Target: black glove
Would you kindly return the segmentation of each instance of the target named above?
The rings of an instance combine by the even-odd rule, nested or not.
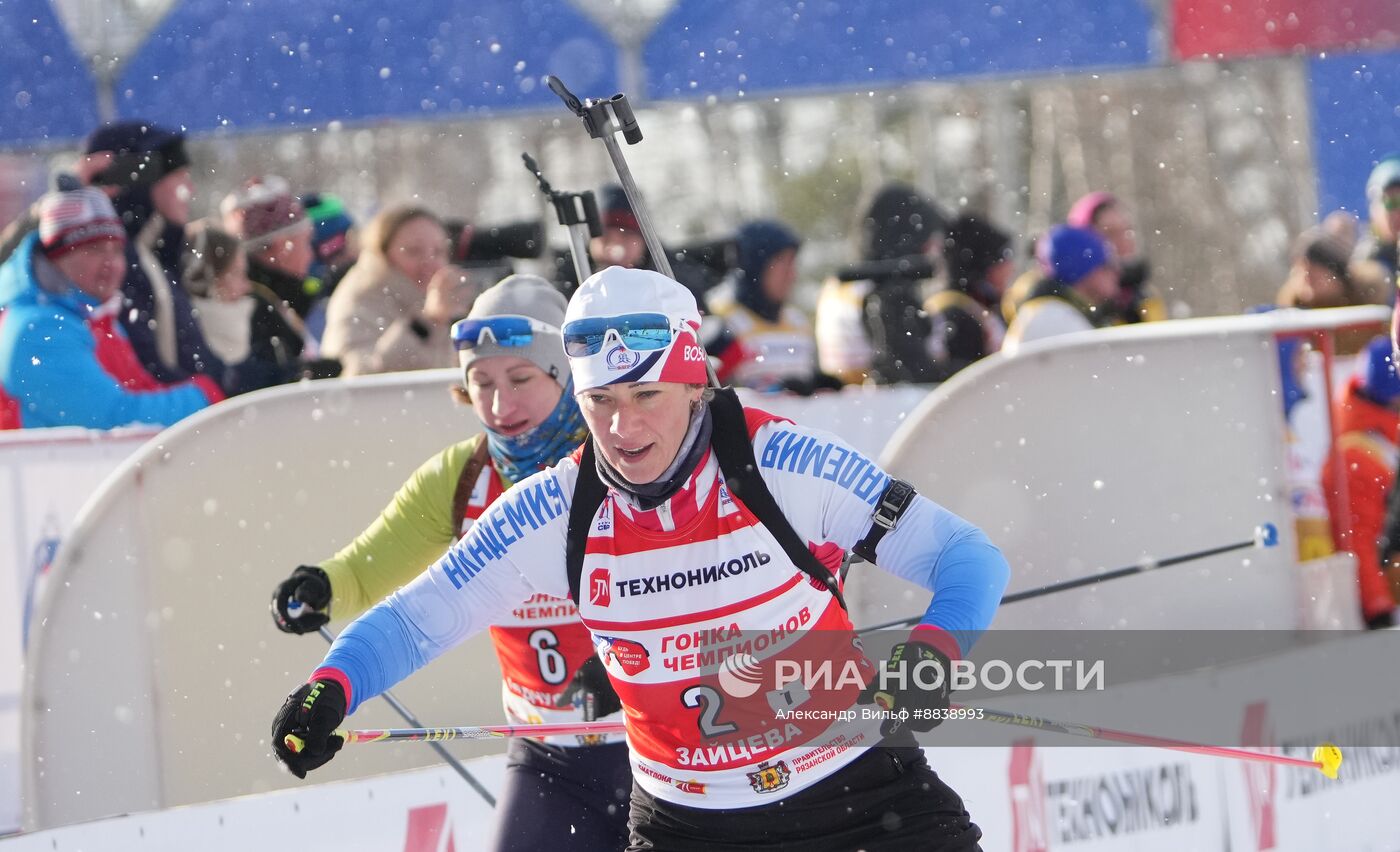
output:
[[[313,683],[304,684],[288,696],[275,718],[272,727],[272,744],[277,758],[298,778],[304,779],[307,772],[318,768],[331,760],[344,744],[343,738],[332,734],[345,718],[346,700],[342,687],[333,680],[318,680]],[[288,738],[295,738],[293,743],[288,743]]]
[[[300,566],[275,589],[271,604],[271,612],[275,625],[284,632],[298,634],[314,632],[329,622],[328,612],[323,612],[330,604],[332,596],[329,578],[321,568],[314,566]],[[302,606],[295,616],[289,612],[290,601],[297,601]]]
[[[909,641],[894,646],[881,671],[898,672],[902,667],[904,674],[902,681],[895,676],[887,677],[884,687],[879,672],[859,698],[860,703],[874,703],[880,708],[900,715],[885,720],[881,728],[882,736],[889,737],[904,728],[917,732],[926,732],[940,724],[950,705],[951,662],[945,654],[932,646],[918,641]],[[921,667],[916,678],[914,668],[927,660],[933,664]],[[921,688],[921,684],[932,685],[936,681],[937,687]]]
[[[590,654],[587,660],[578,670],[570,682],[557,698],[555,704],[556,708],[565,709],[572,706],[576,697],[581,694],[584,717],[584,721],[593,721],[611,714],[622,708],[621,702],[613,688],[603,663],[596,655]]]

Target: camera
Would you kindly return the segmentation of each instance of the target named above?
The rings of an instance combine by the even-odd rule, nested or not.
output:
[[[463,220],[449,220],[446,224],[451,246],[451,255],[453,262],[462,265],[495,265],[508,259],[538,259],[543,253],[545,238],[543,224],[538,221],[523,221],[491,226],[475,226]]]

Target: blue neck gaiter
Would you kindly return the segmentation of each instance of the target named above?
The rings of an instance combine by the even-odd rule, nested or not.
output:
[[[485,428],[489,452],[496,470],[508,485],[512,485],[548,466],[553,465],[582,443],[587,434],[586,426],[573,392],[573,381],[570,377],[552,413],[536,428],[511,438]]]

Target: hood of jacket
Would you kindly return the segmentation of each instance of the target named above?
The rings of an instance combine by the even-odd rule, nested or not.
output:
[[[0,266],[0,309],[22,302],[58,304],[65,308],[86,315],[101,305],[96,299],[86,294],[69,281],[38,252],[39,234],[35,232],[28,235],[5,263]],[[48,286],[41,286],[35,263],[44,263],[50,272],[46,276]]]

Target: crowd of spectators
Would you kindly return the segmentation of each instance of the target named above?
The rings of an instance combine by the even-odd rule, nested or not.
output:
[[[200,379],[211,389],[205,400],[304,379],[451,366],[450,325],[467,313],[487,279],[468,270],[473,227],[419,206],[386,206],[361,230],[340,198],[269,175],[253,176],[217,204],[217,217],[191,220],[196,188],[183,134],[138,120],[100,126],[86,140],[73,172],[0,237],[7,286],[0,307],[0,375],[7,425],[115,426],[130,422],[170,423],[172,410],[112,404],[103,412],[57,404],[20,355],[35,331],[24,317],[24,300],[75,285],[89,302],[102,292],[81,281],[38,238],[44,208],[96,210],[96,194],[109,201],[122,234],[74,249],[75,258],[122,247],[118,293],[75,312],[100,331],[131,351],[137,369],[87,375],[115,398],[139,398]],[[741,222],[732,236],[703,247],[666,248],[675,276],[694,291],[707,312],[704,340],[723,381],[756,389],[812,394],[851,384],[937,383],[990,354],[1049,336],[1166,318],[1127,202],[1106,191],[1090,192],[1069,207],[1063,221],[1029,240],[1031,252],[1018,252],[1017,236],[975,208],[951,212],[914,187],[892,182],[872,194],[853,223],[855,260],[820,285],[812,317],[802,311],[802,237],[782,221]],[[1337,212],[1299,237],[1275,307],[1312,308],[1394,301],[1400,158],[1381,161],[1368,183],[1369,223]],[[587,246],[591,267],[653,265],[637,218],[621,188],[610,185],[599,192],[602,233]],[[578,285],[572,264],[561,253],[551,271],[565,295]],[[49,356],[43,373],[52,374],[64,360]],[[529,226],[526,241],[538,243],[538,225]]]

